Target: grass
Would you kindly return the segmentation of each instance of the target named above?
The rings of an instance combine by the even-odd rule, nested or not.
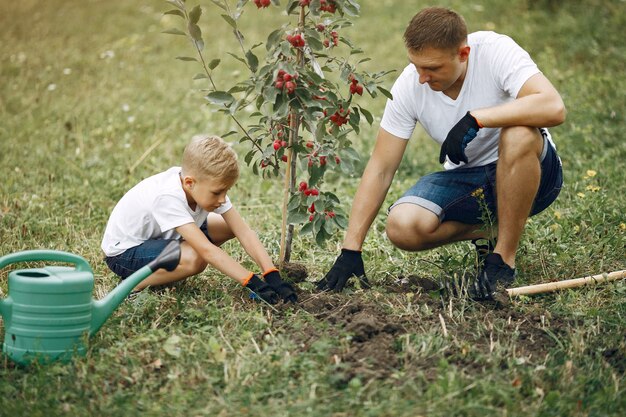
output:
[[[311,284],[328,270],[338,251],[341,235],[320,249],[306,237],[294,240],[294,259],[309,268],[309,280],[300,284],[301,304],[275,311],[251,302],[235,283],[210,269],[170,292],[142,294],[136,301],[124,303],[90,342],[87,356],[48,366],[16,367],[3,356],[0,362],[0,415],[234,415],[437,416],[461,415],[620,416],[626,409],[624,374],[626,370],[626,285],[622,282],[518,300],[503,309],[455,300],[446,304],[428,295],[407,276],[438,277],[445,271],[472,268],[468,244],[459,244],[415,255],[394,249],[383,235],[385,218],[381,211],[365,243],[366,269],[375,287],[367,292],[352,290],[336,296],[313,293]],[[202,104],[201,82],[190,80],[198,69],[173,57],[190,54],[190,46],[183,38],[160,34],[172,24],[161,14],[169,8],[165,2],[29,1],[0,3],[0,193],[0,255],[35,248],[66,250],[84,256],[96,271],[96,299],[110,291],[117,282],[101,260],[99,245],[109,212],[124,192],[142,178],[177,164],[186,141],[197,132],[224,133],[232,128],[229,121]],[[443,1],[466,16],[470,29],[506,32],[526,48],[561,93],[569,110],[567,123],[552,130],[564,165],[565,187],[556,203],[528,223],[519,254],[520,285],[623,269],[626,250],[625,90],[622,2],[593,0],[570,1],[542,0],[511,2],[490,0],[480,3]],[[371,56],[370,69],[402,69],[407,62],[400,34],[419,6],[408,2],[362,1],[362,15],[348,35]],[[273,256],[278,256],[280,184],[263,182],[243,168],[243,176],[230,195]],[[421,175],[437,168],[438,148],[420,132],[416,132],[383,208],[390,204]],[[240,75],[238,64],[224,54],[237,47],[215,6],[206,1],[203,30],[211,53],[224,59],[217,80],[226,83]],[[274,8],[258,11],[251,5],[244,16],[249,42],[264,40],[271,24],[281,21]],[[329,184],[349,207],[359,179],[339,178]],[[365,156],[373,145],[376,123],[352,139]],[[362,103],[381,116],[385,101],[364,98]],[[237,244],[227,243],[227,251],[249,264]],[[6,268],[0,286],[6,297]]]

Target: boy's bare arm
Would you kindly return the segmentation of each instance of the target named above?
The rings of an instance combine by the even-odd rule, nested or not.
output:
[[[176,230],[195,251],[208,263],[226,275],[236,280],[241,284],[250,276],[250,272],[241,265],[220,248],[210,242],[198,226],[193,223],[189,223],[182,226],[177,227]]]
[[[241,216],[234,206],[232,208],[222,215],[225,221],[235,236],[240,242],[244,249],[248,254],[259,266],[263,272],[275,267],[269,255],[259,239],[257,234],[250,227]]]

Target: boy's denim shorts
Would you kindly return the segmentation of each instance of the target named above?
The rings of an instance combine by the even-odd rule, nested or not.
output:
[[[484,166],[465,168],[436,172],[423,177],[389,208],[389,212],[397,205],[406,203],[415,204],[425,208],[437,215],[441,221],[456,221],[467,224],[479,224],[483,222],[485,212],[484,207],[488,207],[492,217],[495,221],[497,213],[496,182],[496,162]],[[540,185],[531,210],[530,216],[538,214],[550,205],[557,197],[562,187],[563,179],[561,162],[554,148],[547,139],[549,133],[540,128],[544,140],[544,144],[541,158],[541,178]]]
[[[128,249],[124,252],[118,255],[110,257],[105,257],[105,262],[112,271],[122,279],[126,278],[149,263],[157,257],[172,239],[154,239],[148,240],[137,246]],[[211,242],[212,242],[207,229],[207,223],[206,221],[199,227]]]

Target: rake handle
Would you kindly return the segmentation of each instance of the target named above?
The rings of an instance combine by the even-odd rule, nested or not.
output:
[[[523,295],[528,295],[551,292],[557,291],[563,289],[574,288],[584,286],[593,283],[607,282],[626,278],[626,269],[609,273],[601,274],[579,278],[560,281],[514,288],[508,289],[506,290],[509,296],[511,297]]]

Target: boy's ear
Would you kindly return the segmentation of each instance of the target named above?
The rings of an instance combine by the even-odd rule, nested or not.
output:
[[[182,179],[182,183],[184,188],[191,190],[192,190],[194,186],[196,181],[193,177],[189,176],[184,176]]]

